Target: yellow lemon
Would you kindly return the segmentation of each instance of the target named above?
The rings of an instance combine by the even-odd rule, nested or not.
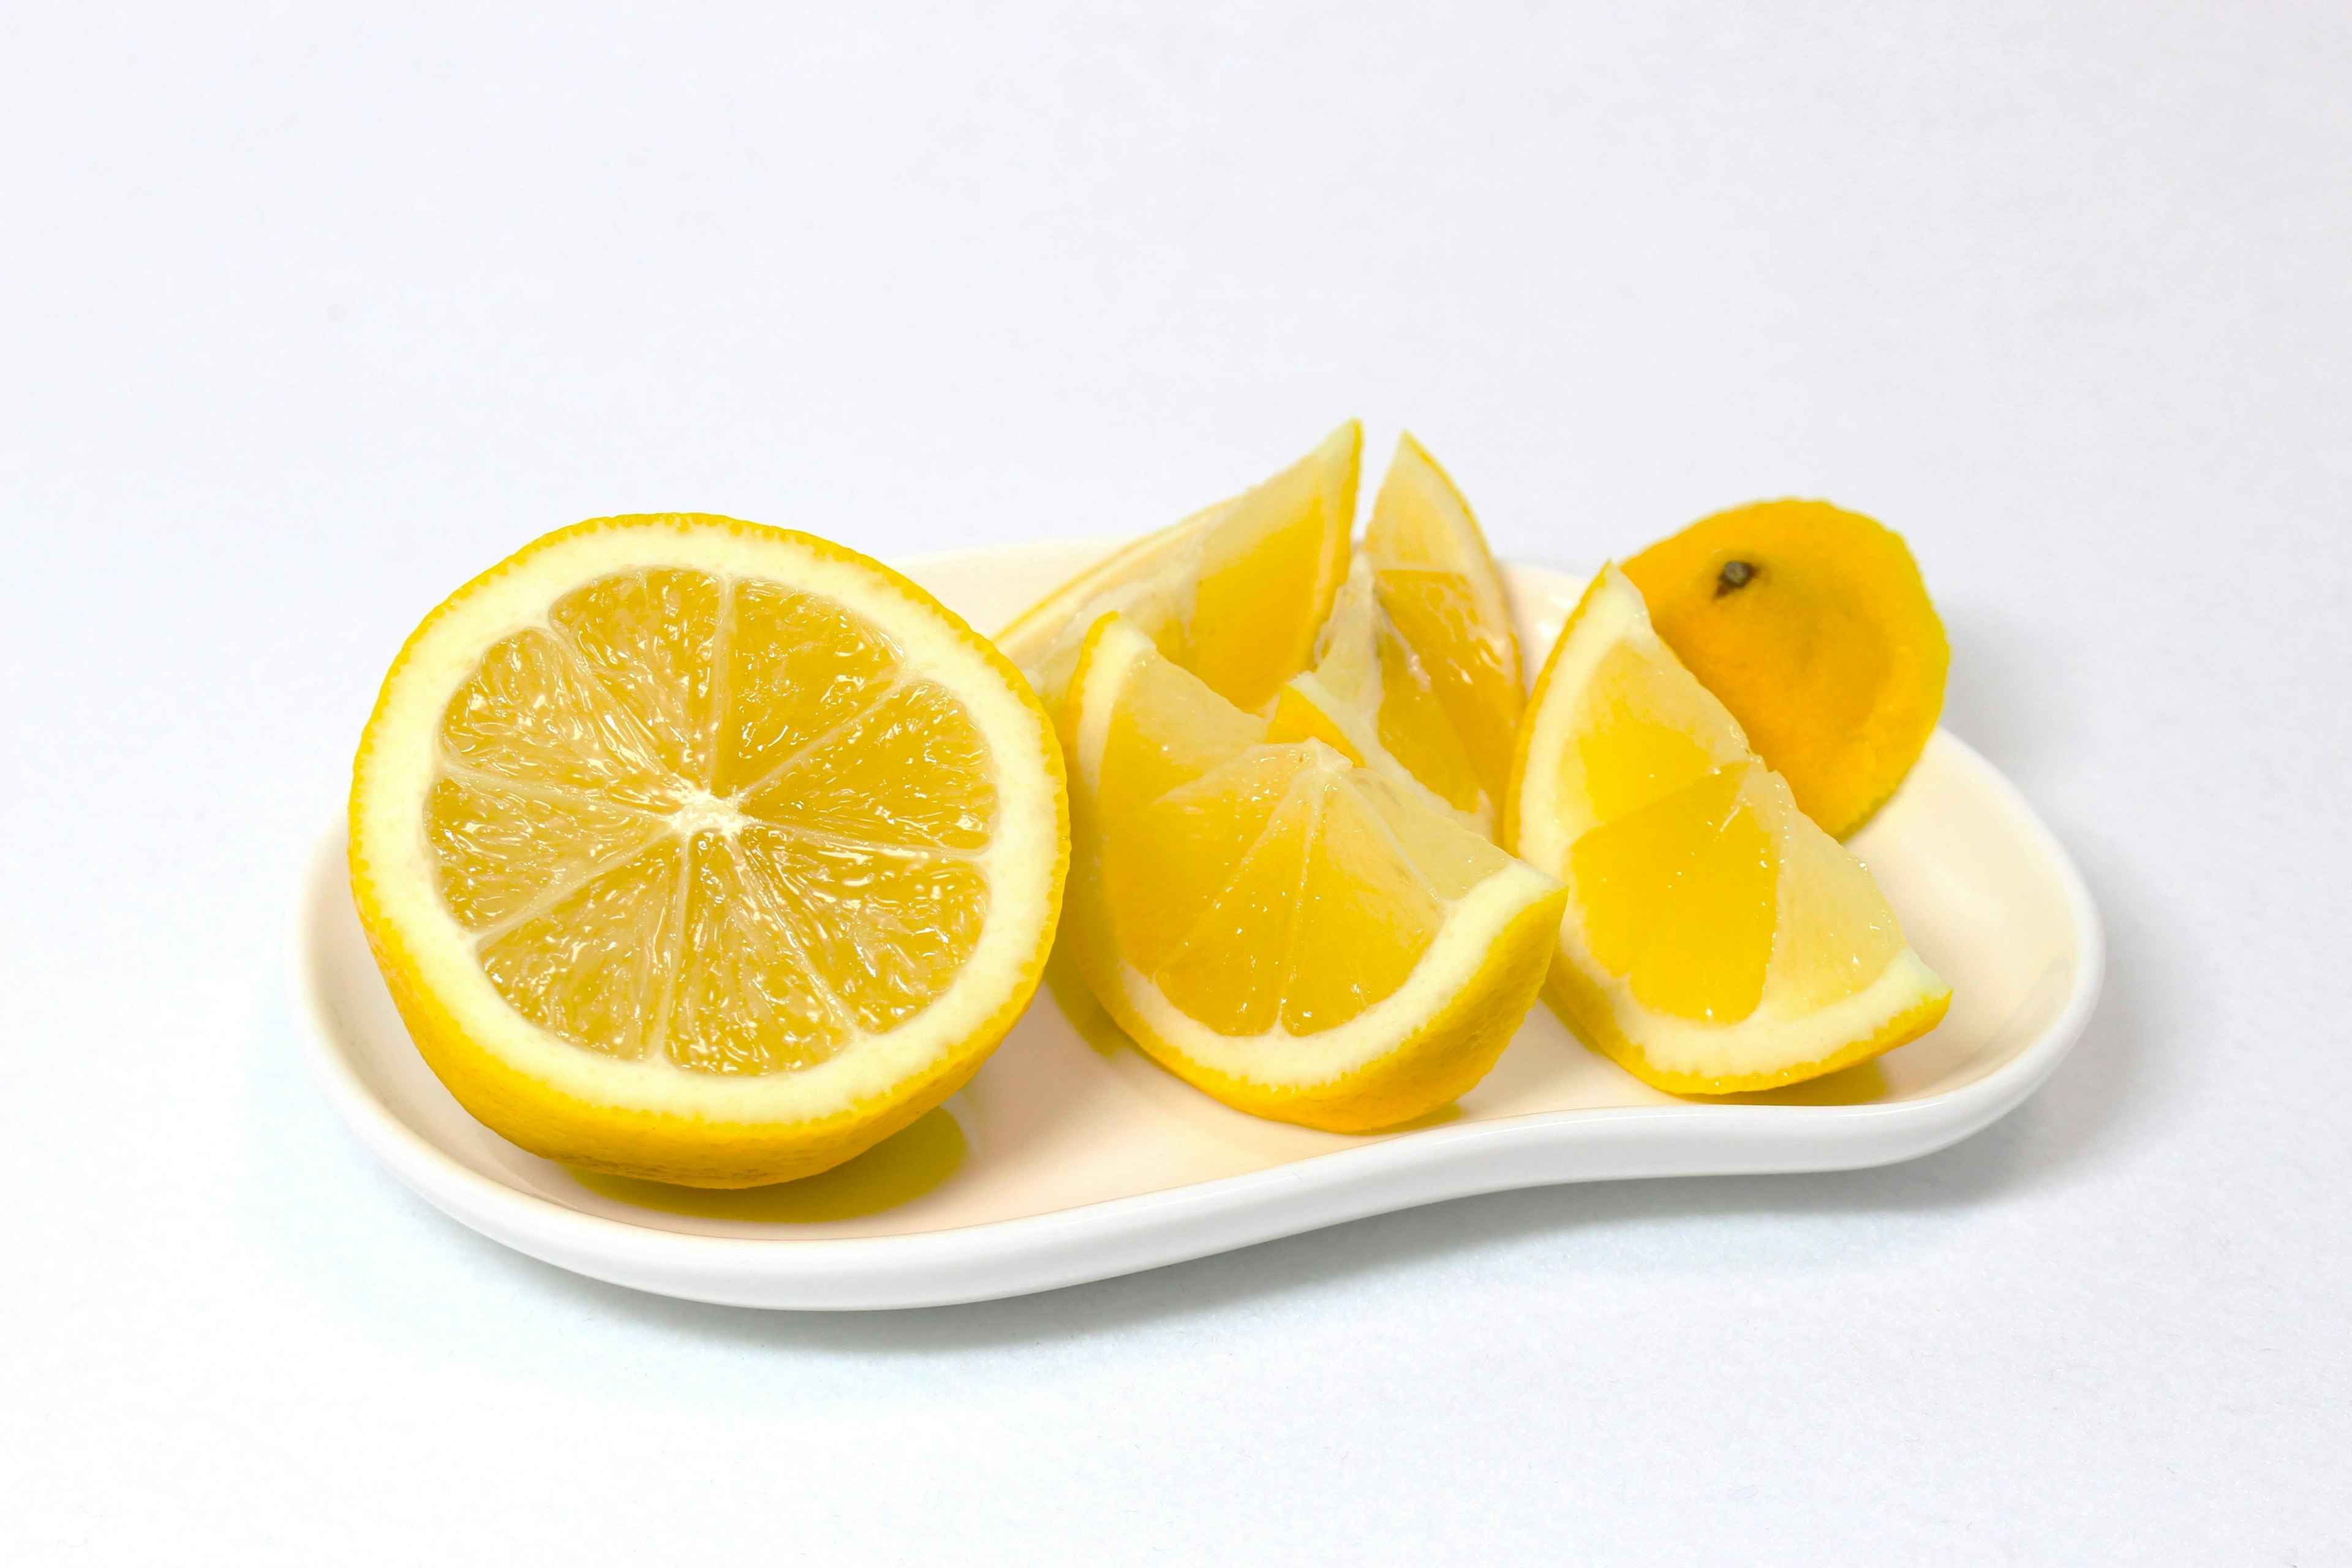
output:
[[[1050,705],[1059,705],[1087,630],[1103,614],[1116,612],[1153,639],[1165,656],[1196,675],[1229,702],[1254,711],[1264,706],[1285,680],[1306,666],[1346,569],[1355,509],[1361,427],[1352,421],[1339,428],[1308,456],[1243,495],[1202,511],[1113,555],[1050,594],[998,634],[997,644],[1029,677]]]
[[[1582,1040],[1653,1085],[1677,1093],[1738,1093],[1798,1081],[1860,1062],[1921,1035],[1943,1017],[1951,993],[1910,947],[1868,870],[1799,809],[1788,785],[1756,757],[1732,714],[1685,668],[1652,626],[1641,593],[1612,565],[1597,576],[1554,647],[1527,708],[1510,790],[1504,841],[1533,866],[1562,878],[1570,891],[1547,995]]]
[[[1074,838],[1068,932],[1080,968],[1108,1012],[1159,1063],[1230,1105],[1274,1119],[1349,1132],[1393,1125],[1444,1105],[1485,1076],[1534,1000],[1547,967],[1564,895],[1557,881],[1513,859],[1455,818],[1317,740],[1272,743],[1266,721],[1240,710],[1160,655],[1142,632],[1108,614],[1083,643],[1062,720],[1072,773]]]
[[[1470,510],[1447,475],[1411,435],[1402,436],[1365,535],[1318,645],[1316,666],[1287,682],[1273,711],[1280,739],[1317,734],[1390,776],[1412,780],[1491,837],[1496,832],[1523,700],[1518,647],[1499,571]]]
[[[1850,837],[1889,798],[1915,763],[1939,719],[1948,662],[1948,639],[1902,537],[1868,518],[1817,500],[1780,500],[1741,507],[1706,519],[1627,561],[1622,571],[1643,595],[1660,637],[1734,716],[1764,762],[1786,779],[1800,806],[1836,838]]]
[[[1055,930],[1069,838],[1060,752],[1041,703],[1004,658],[919,586],[864,556],[811,536],[711,516],[599,519],[542,538],[460,589],[425,618],[394,664],[359,746],[351,805],[351,879],[359,912],[390,990],[424,1058],[471,1114],[533,1153],[607,1173],[716,1187],[778,1182],[836,1165],[917,1119],[968,1079],[1030,1000]]]

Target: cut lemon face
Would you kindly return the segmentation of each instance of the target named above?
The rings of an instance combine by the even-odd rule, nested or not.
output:
[[[1565,894],[1555,880],[1512,859],[1459,821],[1317,740],[1272,743],[1266,721],[1239,710],[1159,654],[1150,639],[1116,616],[1105,616],[1083,643],[1063,721],[1073,780],[1074,845],[1069,933],[1079,965],[1108,1012],[1160,1064],[1230,1105],[1274,1119],[1349,1132],[1393,1125],[1444,1105],[1484,1077],[1532,1004],[1546,970]]]
[[[1271,739],[1281,742],[1317,739],[1337,749],[1350,762],[1370,769],[1490,839],[1496,836],[1497,817],[1481,787],[1464,745],[1419,659],[1380,607],[1370,562],[1360,552],[1354,560],[1319,640],[1317,666],[1286,682],[1268,709]]]
[[[1360,447],[1360,426],[1351,420],[1302,460],[1244,494],[1134,543],[1055,590],[998,634],[997,644],[1028,676],[1051,707],[1060,704],[1088,628],[1104,614],[1115,612],[1151,638],[1165,656],[1198,676],[1227,701],[1253,711],[1262,709],[1286,678],[1305,668],[1347,567]]]
[[[1501,574],[1470,508],[1446,473],[1410,435],[1403,435],[1376,500],[1362,551],[1371,563],[1380,608],[1424,674],[1432,696],[1459,743],[1483,798],[1479,814],[1498,819],[1524,704],[1520,655]],[[1412,765],[1412,744],[1398,753]]]
[[[1059,750],[1041,705],[1008,661],[927,594],[876,562],[811,536],[708,516],[602,519],[547,536],[462,588],[427,617],[396,659],[362,740],[351,803],[351,882],[363,925],[399,1010],[426,1061],[470,1113],[533,1153],[600,1172],[707,1186],[743,1186],[809,1174],[847,1159],[916,1119],[969,1079],[1034,991],[1056,923],[1068,829]]]
[[[1948,660],[1947,636],[1902,537],[1866,517],[1819,501],[1781,500],[1742,507],[1709,517],[1625,562],[1624,574],[1643,595],[1662,639],[1736,717],[1761,758],[1786,778],[1800,805],[1835,837],[1857,831],[1894,793],[1927,745],[1941,712]]]
[[[1492,837],[1496,832],[1523,700],[1518,648],[1499,571],[1465,502],[1444,472],[1410,435],[1402,437],[1360,550],[1318,645],[1316,667],[1291,680],[1277,699],[1276,721],[1286,738],[1310,733],[1348,736],[1351,755],[1390,776],[1411,779]]]
[[[1504,840],[1532,865],[1560,876],[1570,889],[1548,995],[1583,1041],[1653,1085],[1677,1093],[1743,1092],[1799,1081],[1864,1061],[1924,1033],[1942,1018],[1951,993],[1910,947],[1869,872],[1800,810],[1787,784],[1756,758],[1733,716],[1686,670],[1653,628],[1640,592],[1612,565],[1597,576],[1558,641],[1531,697],[1516,762]]]

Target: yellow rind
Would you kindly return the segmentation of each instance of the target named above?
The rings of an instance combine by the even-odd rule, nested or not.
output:
[[[1656,633],[1737,717],[1755,751],[1788,781],[1801,807],[1836,839],[1849,839],[1884,806],[1916,764],[1937,725],[1945,697],[1949,642],[1906,540],[1875,520],[1819,500],[1788,499],[1751,503],[1711,515],[1631,556],[1621,566],[1648,600]],[[1758,590],[1771,595],[1775,573],[1789,570],[1800,584],[1795,604],[1812,605],[1812,616],[1798,625],[1750,622],[1743,635],[1722,607],[1740,604],[1712,586],[1724,563],[1736,557],[1755,563],[1766,575]],[[1820,669],[1838,677],[1832,692],[1873,693],[1870,708],[1824,731]],[[1831,640],[1839,627],[1867,626],[1862,645],[1848,647]]]
[[[1043,705],[1011,660],[919,585],[886,565],[818,536],[706,514],[659,514],[593,519],[542,537],[465,584],[433,610],[411,635],[387,673],[355,757],[349,810],[351,885],[359,918],[398,1012],[427,1065],[467,1112],[511,1142],[550,1160],[613,1174],[706,1187],[746,1187],[811,1175],[857,1155],[939,1105],[968,1080],[1024,1012],[1044,973],[1060,917],[1069,852],[1068,790],[1060,748]],[[604,530],[658,528],[718,529],[744,537],[782,542],[856,569],[952,630],[957,641],[977,655],[1034,720],[1037,761],[1053,784],[1057,833],[1045,914],[1029,956],[1013,969],[1002,1000],[981,1022],[913,1074],[824,1114],[785,1121],[746,1120],[645,1110],[574,1094],[490,1052],[422,979],[422,965],[389,911],[367,828],[372,763],[400,679],[438,624],[474,595],[566,542]]]
[[[1951,1000],[1949,988],[1926,997],[1869,1036],[1848,1044],[1821,1058],[1757,1074],[1708,1076],[1677,1072],[1656,1067],[1639,1045],[1623,1036],[1597,988],[1564,959],[1555,963],[1542,992],[1546,1004],[1580,1041],[1651,1086],[1676,1095],[1714,1095],[1753,1092],[1812,1079],[1870,1060],[1927,1033],[1944,1019]]]
[[[1336,1132],[1367,1133],[1409,1121],[1461,1097],[1486,1077],[1532,1006],[1546,975],[1567,892],[1564,889],[1546,895],[1514,917],[1495,940],[1490,956],[1445,1008],[1393,1048],[1352,1071],[1319,1084],[1274,1084],[1233,1075],[1198,1061],[1154,1032],[1118,984],[1093,984],[1097,996],[1128,1036],[1160,1066],[1225,1104],[1265,1118]],[[1083,968],[1092,973],[1113,967],[1085,938],[1074,944]]]
[[[738,1188],[797,1179],[841,1164],[908,1125],[963,1087],[1025,1009],[1043,972],[1043,956],[985,1027],[918,1076],[824,1118],[785,1123],[725,1122],[592,1102],[519,1070],[475,1043],[446,1007],[408,978],[415,972],[384,922],[373,919],[354,873],[362,921],[396,1008],[425,1063],[467,1111],[503,1138],[548,1160],[606,1173],[699,1187]]]

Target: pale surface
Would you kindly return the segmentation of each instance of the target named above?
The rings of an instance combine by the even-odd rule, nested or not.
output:
[[[2340,1474],[2352,1437],[2352,1226],[2344,700],[2352,496],[2352,18],[2334,7],[1853,11],[1202,11],[1121,24],[1040,9],[911,18],[255,13],[0,20],[0,479],[8,499],[0,937],[12,1092],[0,1100],[6,1535],[26,1560],[743,1562],[939,1556],[962,1561],[1792,1562],[2327,1561],[2351,1531]],[[1568,1188],[1457,1203],[1055,1296],[909,1315],[803,1319],[686,1306],[574,1280],[450,1224],[374,1170],[299,1075],[278,974],[284,907],[384,664],[437,595],[535,532],[594,513],[687,506],[812,527],[882,553],[1154,527],[1275,468],[1348,413],[1426,439],[1506,554],[1577,568],[1740,499],[1825,494],[1905,531],[1953,632],[1951,726],[2021,784],[2077,854],[2110,920],[2109,1001],[2059,1078],[2010,1121],[1939,1157],[1853,1175]]]

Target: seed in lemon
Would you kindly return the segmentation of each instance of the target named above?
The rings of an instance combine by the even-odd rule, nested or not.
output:
[[[1530,864],[1562,878],[1570,891],[1547,995],[1582,1040],[1654,1086],[1678,1093],[1738,1093],[1796,1082],[1861,1062],[1923,1034],[1943,1017],[1951,992],[1906,942],[1894,913],[1865,868],[1800,810],[1789,786],[1752,752],[1735,718],[1679,661],[1652,626],[1640,592],[1613,566],[1598,575],[1559,637],[1531,695],[1516,762],[1504,841]]]
[[[1113,614],[1097,622],[1081,648],[1062,723],[1072,771],[1074,826],[1069,937],[1082,973],[1108,1012],[1158,1062],[1229,1105],[1273,1119],[1348,1132],[1390,1126],[1437,1109],[1473,1087],[1491,1067],[1538,994],[1565,897],[1557,881],[1511,858],[1454,816],[1316,740],[1273,743],[1266,721],[1239,710],[1160,654],[1150,638]]]
[[[1623,573],[1643,595],[1659,637],[1735,717],[1764,762],[1786,779],[1801,807],[1836,838],[1851,837],[1891,797],[1925,747],[1941,712],[1948,660],[1948,638],[1902,537],[1871,519],[1820,501],[1791,500],[1749,505],[1708,517],[1624,562]]]
[[[1245,493],[1134,543],[1055,590],[999,633],[996,644],[1027,674],[1050,706],[1059,705],[1087,630],[1103,614],[1116,612],[1229,702],[1255,712],[1272,699],[1284,680],[1306,667],[1348,564],[1360,447],[1360,426],[1350,420],[1304,458]]]
[[[362,921],[394,1000],[425,1059],[470,1113],[532,1153],[603,1173],[718,1188],[782,1181],[835,1166],[911,1122],[965,1082],[1022,1012],[1039,980],[1058,914],[1068,829],[1059,750],[1042,706],[1012,665],[922,589],[862,555],[808,535],[710,516],[602,519],[546,536],[460,589],[425,620],[394,664],[360,744],[351,805],[351,880]]]

